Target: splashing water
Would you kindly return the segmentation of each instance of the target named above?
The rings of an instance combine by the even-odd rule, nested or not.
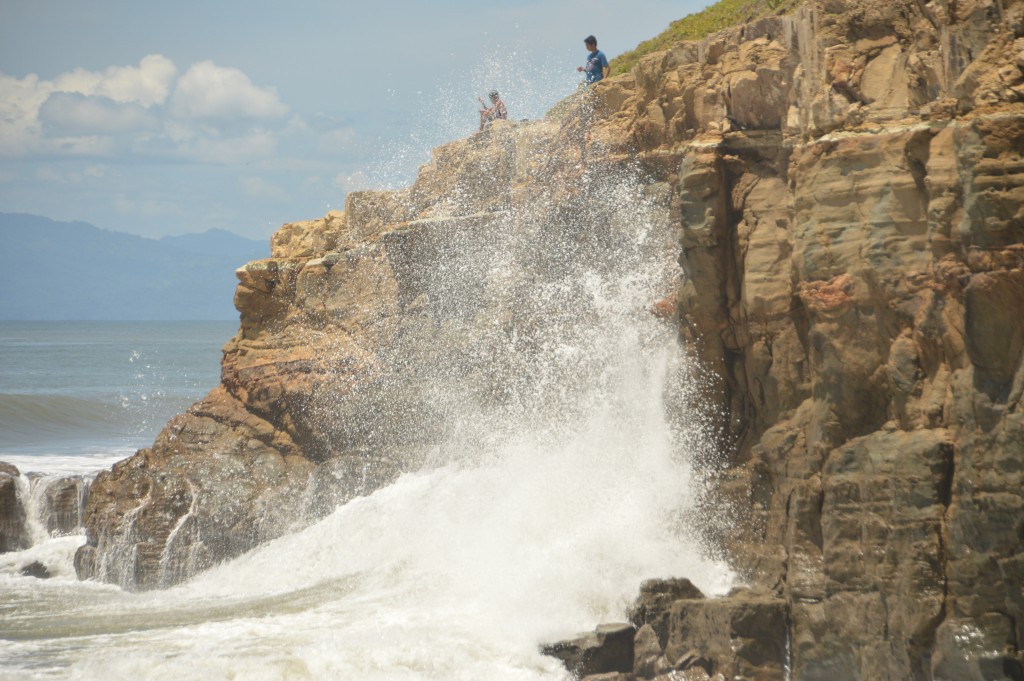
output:
[[[392,414],[390,427],[420,433],[426,466],[369,495],[354,499],[304,531],[280,538],[169,591],[132,594],[107,586],[61,579],[36,581],[0,572],[0,674],[3,678],[160,679],[567,679],[558,662],[539,654],[539,644],[591,629],[600,621],[620,621],[643,579],[685,575],[707,593],[724,593],[733,577],[726,567],[711,560],[681,519],[693,508],[696,480],[689,462],[709,443],[700,414],[692,408],[696,378],[682,354],[671,325],[648,312],[677,278],[668,208],[648,199],[638,172],[581,179],[593,183],[572,208],[536,204],[495,214],[483,230],[446,230],[438,259],[425,264],[422,275],[439,333],[428,353],[414,334],[381,352],[392,368],[389,390],[419,391],[423,408],[414,414]]]
[[[462,138],[478,129],[478,96],[488,101],[487,93],[497,89],[507,107],[510,121],[539,120],[558,102],[575,88],[579,80],[570,59],[524,60],[521,56],[537,49],[533,46],[514,42],[503,45],[495,45],[492,52],[452,81],[444,85],[435,93],[412,98],[409,105],[417,107],[420,113],[407,137],[390,142],[377,155],[377,160],[368,174],[368,186],[376,188],[401,188],[412,179],[418,166],[429,158],[431,149],[450,140]]]

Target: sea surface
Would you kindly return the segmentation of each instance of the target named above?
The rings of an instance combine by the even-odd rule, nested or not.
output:
[[[132,454],[138,448],[148,446],[170,418],[185,409],[219,383],[221,348],[237,331],[238,321],[110,322],[93,321],[83,322],[61,321],[44,322],[0,321],[0,460],[15,464],[22,472],[51,473],[92,473]]]

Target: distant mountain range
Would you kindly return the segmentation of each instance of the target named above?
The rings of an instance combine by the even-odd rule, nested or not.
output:
[[[232,302],[236,282],[234,271],[244,263],[269,256],[269,243],[245,238],[217,228],[201,233],[152,239],[102,229],[83,222],[59,222],[35,215],[0,213],[0,320],[197,320],[238,318]]]

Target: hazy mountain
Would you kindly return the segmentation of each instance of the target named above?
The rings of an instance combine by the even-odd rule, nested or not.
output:
[[[204,233],[153,239],[101,229],[83,222],[59,222],[35,215],[0,213],[0,319],[44,320],[77,319],[123,320],[128,319],[229,319],[238,317],[232,302],[236,282],[234,270],[250,260],[269,256],[269,244],[215,229]]]
[[[269,246],[267,241],[260,241],[252,240],[222,229],[211,229],[205,232],[162,237],[157,241],[180,251],[204,255],[221,255],[237,259],[241,257],[243,262],[269,257]]]

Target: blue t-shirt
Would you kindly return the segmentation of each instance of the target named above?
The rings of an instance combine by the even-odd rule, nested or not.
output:
[[[604,68],[607,68],[609,63],[604,53],[599,50],[589,53],[585,67],[586,83],[593,83],[601,80],[604,76]]]

